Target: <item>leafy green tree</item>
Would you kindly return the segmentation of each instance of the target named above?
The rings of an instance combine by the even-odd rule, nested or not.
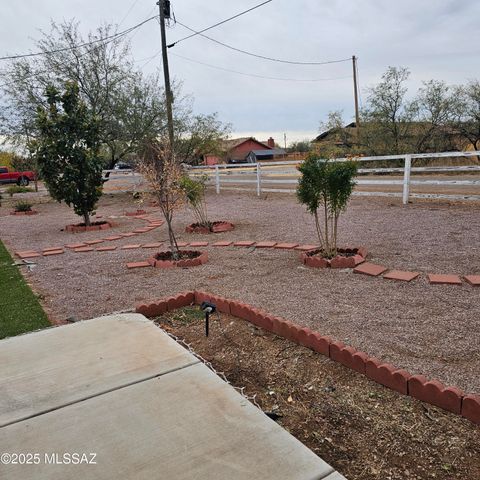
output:
[[[321,248],[325,256],[330,258],[336,255],[337,251],[338,220],[341,214],[346,208],[355,185],[354,178],[357,172],[357,165],[355,161],[339,162],[334,162],[327,160],[321,160],[312,154],[298,167],[301,174],[296,192],[298,200],[307,207],[308,211],[314,216],[316,229]],[[323,215],[323,223],[319,216]]]
[[[90,217],[102,193],[102,163],[98,156],[100,143],[99,134],[99,123],[97,118],[80,98],[78,85],[73,82],[67,82],[63,94],[54,86],[47,87],[46,91],[47,107],[39,107],[37,114],[36,123],[39,134],[37,139],[31,143],[31,148],[35,153],[40,171],[51,196],[59,202],[64,201],[67,205],[72,206],[76,214],[82,216],[86,226],[90,225]]]

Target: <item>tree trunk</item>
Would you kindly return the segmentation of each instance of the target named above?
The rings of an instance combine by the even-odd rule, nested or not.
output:
[[[85,212],[84,214],[83,212],[84,222],[85,226],[90,226],[91,224],[90,217],[88,213],[89,212]]]
[[[324,212],[325,232],[325,250],[328,256],[329,254],[330,256],[330,241],[329,236],[328,215],[328,209],[326,201],[324,204]]]
[[[316,228],[318,237],[319,238],[320,246],[321,249],[324,249],[324,242],[323,235],[321,229],[319,220],[318,216],[318,212],[317,209],[314,213],[315,223]]]

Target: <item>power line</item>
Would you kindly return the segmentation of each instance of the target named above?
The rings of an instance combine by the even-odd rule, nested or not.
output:
[[[197,35],[200,35],[204,32],[226,23],[232,20],[252,11],[266,4],[271,2],[273,0],[267,0],[262,3],[250,8],[235,15],[217,23],[211,26],[197,32],[195,31],[191,34],[167,46],[169,48],[170,48],[181,42],[186,40]],[[179,23],[181,22],[176,22]]]
[[[245,76],[264,79],[281,81],[302,82],[316,82],[337,80],[346,79],[350,79],[351,76],[338,77],[334,78],[308,79],[285,78],[264,76],[255,74],[247,73],[229,69],[195,60],[178,54],[170,54],[174,56],[195,63],[212,68],[227,72]],[[151,57],[149,61],[154,58],[155,57]]]
[[[130,7],[119,23],[118,26],[122,26],[121,25],[125,20],[136,5],[137,4],[139,0],[135,0],[133,4]]]
[[[38,56],[45,55],[67,51],[72,50],[86,46],[101,42],[108,41],[107,43],[115,39],[126,35],[142,26],[146,23],[158,17],[156,15],[145,20],[140,23],[121,32],[114,34],[98,39],[69,47],[65,47],[57,49],[51,51],[31,53],[0,57],[0,60],[10,60]]]
[[[317,62],[306,62],[285,60],[266,56],[246,51],[232,46],[208,36],[201,33],[184,24],[177,20],[177,23],[187,29],[207,39],[234,51],[258,58],[271,61],[289,64],[298,65],[322,65],[338,63],[346,62],[350,62],[351,58],[327,61]],[[174,46],[176,42],[168,46],[170,47]]]

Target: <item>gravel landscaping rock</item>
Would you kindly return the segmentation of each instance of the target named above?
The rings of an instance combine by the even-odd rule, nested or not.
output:
[[[209,263],[190,269],[163,270],[151,268],[127,269],[126,263],[146,260],[154,252],[143,249],[77,253],[68,250],[62,255],[32,259],[38,264],[28,276],[35,289],[42,291],[48,311],[63,319],[73,316],[84,319],[133,307],[137,303],[192,289],[200,289],[243,301],[331,336],[412,373],[430,376],[472,392],[480,393],[480,291],[471,285],[429,285],[426,273],[480,274],[480,218],[477,205],[424,202],[403,207],[397,200],[377,198],[355,198],[339,225],[340,246],[363,245],[369,250],[368,261],[386,266],[391,269],[421,272],[421,276],[408,284],[354,274],[351,270],[310,269],[300,264],[298,251],[288,250],[227,247],[209,249]],[[313,221],[292,195],[273,194],[259,198],[249,193],[223,193],[219,196],[210,193],[207,198],[211,220],[224,219],[235,223],[236,231],[216,234],[215,241],[268,241],[316,244]],[[88,241],[103,237],[101,232],[69,234],[60,230],[78,219],[66,206],[51,203],[36,206],[42,215],[26,218],[10,217],[4,208],[0,214],[0,235],[12,253],[17,250],[38,250],[67,243]],[[119,217],[124,211],[136,208],[130,196],[118,194],[102,198],[98,211],[104,218],[118,223],[107,235],[131,231],[146,224],[140,219]],[[169,242],[165,225],[158,229],[135,236],[135,243]],[[179,241],[192,241],[191,236],[184,233],[185,226],[193,221],[187,210],[178,213],[174,221]],[[133,239],[124,238],[107,244],[130,245]],[[212,240],[206,235],[196,235],[195,240]]]

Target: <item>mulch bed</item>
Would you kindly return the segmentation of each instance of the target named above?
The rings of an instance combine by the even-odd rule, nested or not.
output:
[[[202,224],[196,223],[187,226],[184,230],[188,233],[208,234],[211,233],[219,233],[226,232],[234,230],[235,226],[231,222],[223,221],[217,221],[213,222],[210,222],[209,227]]]
[[[480,478],[480,429],[466,420],[439,409],[393,392],[318,354],[228,315],[216,314],[210,318],[210,337],[204,337],[204,324],[198,309],[188,308],[159,317],[156,321],[161,327],[188,342],[198,354],[212,363],[216,371],[222,371],[233,385],[245,388],[245,393],[256,398],[257,402],[265,412],[272,412],[279,416],[277,422],[350,480],[393,479],[454,479],[471,480]]]
[[[178,252],[179,254],[179,258],[175,259],[171,251],[158,252],[147,260],[151,266],[158,268],[189,267],[200,266],[208,261],[208,253],[205,251],[202,252],[194,250],[182,250]]]

